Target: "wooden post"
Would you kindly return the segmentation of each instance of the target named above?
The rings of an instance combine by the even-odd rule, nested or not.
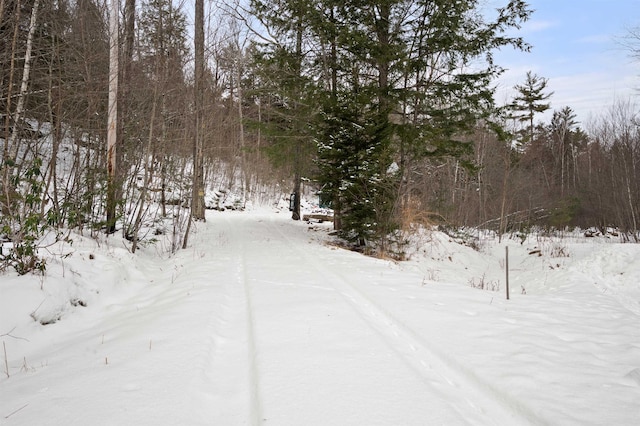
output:
[[[505,246],[505,264],[506,284],[506,299],[509,300],[509,260],[508,246]]]

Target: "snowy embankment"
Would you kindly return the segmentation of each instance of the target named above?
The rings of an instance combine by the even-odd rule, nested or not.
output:
[[[640,416],[640,246],[608,243],[603,239],[509,241],[511,301],[504,298],[504,243],[484,242],[481,253],[451,242],[441,233],[428,236],[410,262],[398,263],[367,257],[326,244],[328,226],[291,222],[284,213],[208,212],[208,222],[199,225],[191,248],[169,258],[150,245],[132,256],[115,237],[101,243],[75,235],[73,244],[50,254],[46,279],[8,274],[0,276],[0,335],[7,354],[0,381],[0,425],[246,425],[528,425],[636,425]],[[471,287],[501,287],[499,292]]]

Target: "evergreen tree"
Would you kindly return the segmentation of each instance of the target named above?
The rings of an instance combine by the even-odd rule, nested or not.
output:
[[[525,122],[529,125],[528,140],[531,142],[534,138],[534,118],[537,113],[541,113],[547,111],[550,107],[550,103],[546,102],[553,94],[553,92],[545,93],[548,83],[548,79],[538,76],[530,71],[527,72],[525,84],[513,86],[519,94],[514,99],[510,107],[515,112],[514,117],[521,122]]]
[[[271,38],[267,46],[289,46],[288,52],[302,34],[305,60],[298,75],[315,82],[321,114],[317,117],[320,179],[336,210],[337,227],[342,227],[341,234],[361,243],[374,240],[382,241],[397,221],[404,181],[408,180],[407,160],[434,156],[458,155],[471,147],[468,143],[461,143],[460,135],[472,129],[476,119],[489,113],[493,107],[493,92],[490,83],[502,70],[493,61],[491,53],[494,49],[509,45],[526,50],[527,46],[520,38],[506,36],[505,32],[528,18],[530,11],[524,1],[513,0],[497,11],[495,19],[487,20],[479,12],[480,1],[410,0],[325,0],[317,2],[253,1],[254,9]],[[296,34],[292,13],[304,19],[304,32]]]
[[[568,179],[568,167],[573,165],[574,155],[574,148],[572,142],[573,132],[577,124],[576,115],[572,109],[567,106],[558,111],[554,111],[551,123],[551,130],[553,138],[555,161],[560,163],[560,194],[564,197],[565,189]]]
[[[389,127],[377,117],[361,110],[357,101],[341,93],[332,105],[323,113],[324,118],[319,126],[318,141],[318,153],[319,181],[322,186],[323,196],[332,201],[333,207],[340,221],[337,227],[341,237],[362,246],[369,241],[382,241],[394,227],[391,219],[394,205],[394,196],[397,185],[397,174],[389,167],[391,163],[389,145]]]
[[[470,150],[471,145],[463,142],[461,135],[471,130],[477,119],[489,113],[493,107],[493,93],[489,83],[501,70],[492,60],[491,49],[506,45],[527,48],[521,39],[505,37],[502,32],[528,18],[529,12],[524,2],[511,2],[498,12],[498,18],[492,22],[485,21],[477,12],[478,3],[474,1],[451,2],[445,1],[380,1],[364,5],[356,1],[336,4],[334,16],[337,22],[338,44],[337,74],[347,77],[339,81],[337,92],[349,96],[356,92],[360,108],[367,116],[362,125],[368,129],[363,133],[374,136],[355,154],[346,149],[341,160],[333,158],[331,162],[348,164],[350,156],[369,169],[370,178],[361,193],[376,195],[363,198],[363,202],[371,203],[375,212],[357,228],[353,227],[351,206],[352,202],[344,189],[339,204],[344,205],[343,235],[354,234],[367,237],[374,235],[378,244],[384,244],[386,236],[395,227],[402,212],[401,198],[409,195],[403,183],[410,180],[408,163],[427,157],[458,156]],[[473,72],[467,70],[469,62],[485,59],[486,67]],[[347,183],[353,176],[347,169],[341,179]],[[322,151],[319,159],[325,160]]]
[[[311,48],[308,43],[314,39],[307,26],[311,6],[307,1],[279,0],[268,2],[253,0],[252,7],[255,15],[268,30],[271,37],[270,41],[258,43],[254,57],[254,67],[260,81],[259,98],[264,101],[265,115],[262,124],[265,136],[272,141],[267,151],[275,165],[288,168],[293,172],[293,204],[292,219],[297,220],[301,218],[300,210],[301,186],[303,175],[309,171],[314,152],[312,126],[310,125],[318,111],[317,103],[314,99],[315,91],[308,55]]]

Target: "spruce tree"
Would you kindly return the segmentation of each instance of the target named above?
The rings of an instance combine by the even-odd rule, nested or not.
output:
[[[471,130],[477,119],[490,113],[494,108],[491,82],[503,70],[493,62],[492,50],[506,46],[528,49],[522,38],[506,36],[506,32],[528,18],[531,12],[523,0],[511,0],[490,19],[481,16],[479,0],[450,1],[446,0],[356,0],[301,2],[253,0],[254,8],[271,38],[270,46],[282,46],[293,41],[292,21],[287,18],[296,7],[304,9],[305,62],[299,74],[314,82],[319,115],[306,118],[317,130],[319,179],[336,210],[337,224],[342,235],[361,243],[384,243],[385,236],[394,229],[402,209],[400,200],[411,172],[405,165],[408,160],[461,154],[470,148],[461,135]]]
[[[293,175],[293,184],[292,188],[293,200],[292,219],[301,220],[300,205],[303,175],[309,171],[314,150],[311,122],[318,110],[314,100],[315,89],[308,57],[309,43],[313,38],[309,33],[307,28],[309,5],[307,1],[285,0],[266,1],[252,0],[251,5],[256,18],[267,28],[271,40],[257,43],[253,66],[261,84],[256,96],[265,101],[264,119],[260,124],[265,135],[271,143],[267,151],[275,165],[290,169]]]

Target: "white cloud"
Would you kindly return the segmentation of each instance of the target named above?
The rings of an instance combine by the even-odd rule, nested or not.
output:
[[[602,72],[595,72],[551,78],[549,84],[555,91],[552,101],[553,108],[560,108],[566,105],[574,109],[582,120],[586,119],[593,114],[597,115],[608,108],[618,99],[625,99],[637,96],[636,88],[640,86],[640,79],[632,74],[614,75]]]
[[[540,20],[532,19],[524,24],[521,31],[523,33],[534,33],[544,31],[550,28],[557,27],[560,23],[556,21],[546,20]]]

